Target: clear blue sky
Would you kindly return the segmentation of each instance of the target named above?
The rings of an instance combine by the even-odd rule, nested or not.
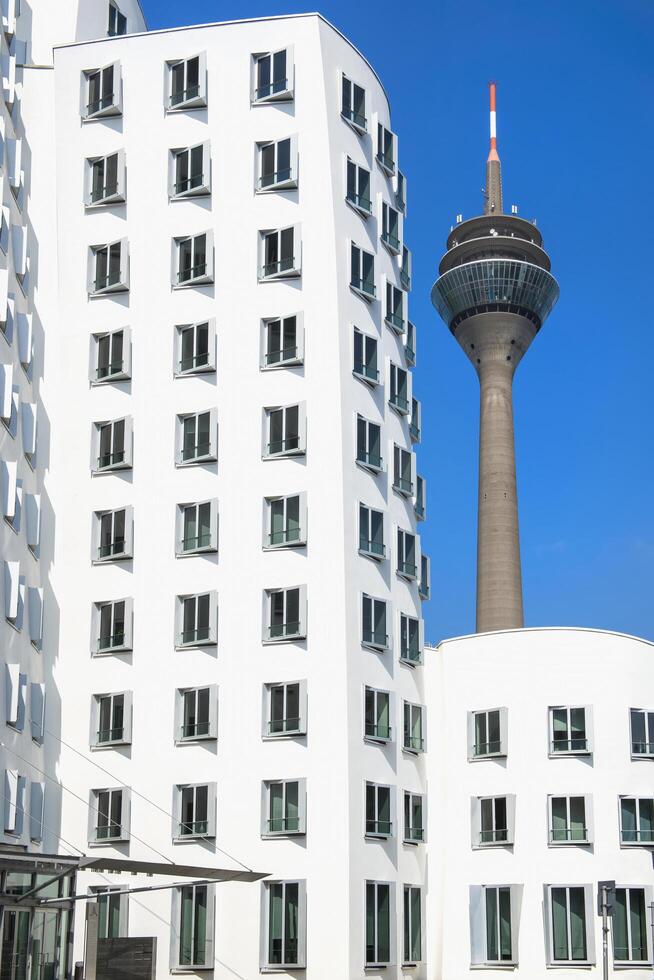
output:
[[[428,522],[422,529],[423,546],[432,558],[432,599],[426,608],[427,638],[433,640],[474,631],[478,386],[474,371],[431,307],[429,295],[448,230],[459,211],[467,218],[479,212],[487,146],[487,80],[498,80],[498,144],[503,164],[505,204],[518,203],[522,217],[537,217],[561,288],[561,300],[517,372],[515,384],[516,434],[526,625],[578,625],[614,629],[654,639],[654,452],[653,423],[654,313],[653,209],[654,193],[654,5],[648,0],[431,0],[423,3],[382,0],[327,0],[320,6],[298,2],[142,0],[150,28],[319,10],[359,47],[379,73],[389,93],[402,168],[408,176],[409,210],[406,238],[415,255],[410,313],[418,328],[418,361],[414,389],[423,402],[423,443],[419,451],[419,470],[428,479]]]

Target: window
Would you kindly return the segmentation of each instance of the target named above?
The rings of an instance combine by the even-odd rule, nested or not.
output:
[[[394,255],[400,254],[401,248],[399,222],[399,212],[385,202],[382,202],[382,221],[381,240]]]
[[[414,324],[409,320],[407,320],[407,328],[405,338],[404,349],[406,361],[408,366],[415,366],[416,362],[416,329]]]
[[[375,881],[367,881],[365,886],[366,892],[366,939],[365,962],[366,966],[390,964],[391,960],[391,884]]]
[[[392,736],[390,721],[390,696],[389,692],[366,687],[364,698],[364,714],[365,718],[364,729],[364,738],[382,742],[390,741]]]
[[[403,963],[410,964],[419,962],[422,957],[421,918],[421,888],[416,886],[404,885],[403,944]]]
[[[590,798],[583,796],[550,796],[549,800],[550,812],[550,844],[590,844],[588,813]]]
[[[127,918],[128,902],[128,895],[121,892],[121,888],[103,887],[91,887],[91,893],[95,895],[98,908],[98,939],[110,939],[124,937],[128,934]]]
[[[283,456],[305,455],[306,447],[305,435],[306,429],[305,407],[303,403],[289,406],[269,408],[264,409],[265,415],[265,435],[263,453],[264,458]]]
[[[366,805],[365,836],[387,838],[392,836],[391,807],[391,787],[368,782],[365,787],[366,793]]]
[[[489,963],[513,961],[513,954],[511,930],[511,892],[510,887],[485,887],[486,935],[486,958]]]
[[[306,896],[305,881],[266,881],[263,885],[262,931],[261,938],[261,966],[263,970],[286,969],[303,969],[306,961],[305,946]]]
[[[630,713],[631,747],[631,758],[654,758],[654,710],[631,708]]]
[[[403,709],[403,748],[409,751],[418,753],[424,751],[425,746],[423,722],[423,706],[414,704],[405,701]]]
[[[28,604],[29,636],[32,646],[38,651],[42,650],[43,630],[43,589],[36,587],[28,587]],[[38,558],[39,548],[31,545],[28,537],[28,546],[33,555]],[[38,495],[27,495],[28,502],[34,499]],[[28,532],[29,530],[29,517],[30,511],[28,508]]]
[[[361,416],[357,416],[357,448],[356,461],[375,473],[382,471],[383,461],[381,455],[381,429],[379,425],[366,419]]]
[[[654,798],[636,798],[620,797],[620,839],[622,845],[652,845],[654,841]]]
[[[395,444],[394,447],[393,489],[405,496],[409,497],[413,495],[414,485],[413,477],[414,473],[414,458],[412,453]]]
[[[407,579],[414,580],[417,578],[417,555],[416,536],[403,530],[398,527],[397,534],[397,573]]]
[[[367,126],[365,99],[365,89],[355,83],[343,75],[342,78],[342,103],[341,114],[350,125],[358,132],[362,134],[366,132]]]
[[[351,243],[351,268],[350,285],[352,289],[368,301],[374,299],[376,291],[375,284],[374,255]]]
[[[403,333],[405,328],[404,309],[404,300],[405,294],[390,282],[386,281],[386,297],[385,322],[399,334]]]
[[[129,650],[132,646],[132,601],[127,599],[122,599],[95,603],[93,609],[93,650],[97,653],[111,653]]]
[[[273,101],[291,101],[293,97],[294,72],[293,67],[293,48],[286,48],[277,51],[254,55],[254,85],[253,102],[257,103]]]
[[[5,796],[4,811],[4,832],[22,838],[25,808],[26,777],[22,776],[15,770],[5,769],[4,774],[4,792]]]
[[[186,465],[217,460],[217,434],[216,413],[215,408],[197,413],[178,415],[177,438],[177,459],[178,465]]]
[[[497,845],[513,845],[515,836],[515,795],[491,797],[473,797],[471,801],[471,817],[472,845],[473,849],[482,848]]]
[[[266,618],[264,628],[264,643],[303,639],[306,638],[306,587],[300,587],[266,590],[265,594]]]
[[[354,355],[353,374],[370,384],[377,384],[379,380],[379,372],[377,366],[377,353],[378,343],[376,338],[363,333],[354,327]]]
[[[411,287],[412,263],[412,253],[404,244],[402,247],[402,255],[400,267],[400,284],[405,291],[410,291]]]
[[[397,168],[396,178],[395,205],[402,214],[406,214],[406,179],[404,174]]]
[[[428,600],[430,596],[430,560],[428,556],[421,552],[420,561],[420,577],[418,587],[419,596],[421,600]]]
[[[266,498],[266,515],[264,545],[265,549],[299,546],[306,544],[307,537],[306,532],[307,523],[306,518],[306,494],[294,494],[294,495]]]
[[[214,283],[213,234],[211,230],[197,235],[173,239],[174,261],[173,288]]]
[[[257,190],[261,191],[290,189],[298,187],[297,160],[297,136],[291,136],[280,140],[260,143],[257,144],[258,156],[258,173]]]
[[[259,280],[263,281],[281,278],[292,278],[301,276],[301,247],[299,237],[299,226],[291,226],[286,228],[260,232],[260,254],[261,258]]]
[[[216,630],[217,616],[217,595],[215,591],[178,596],[176,612],[176,648],[181,648],[215,644],[217,640]]]
[[[216,798],[214,782],[203,784],[193,784],[177,785],[174,791],[176,820],[173,837],[177,840],[182,840],[196,838],[215,838],[215,818]]]
[[[359,504],[359,553],[380,560],[385,558],[384,527],[383,512],[371,508],[363,504]]]
[[[125,183],[125,155],[122,150],[107,156],[87,158],[87,181],[85,201],[87,207],[91,207],[124,202],[126,198]]]
[[[218,689],[216,685],[178,690],[176,702],[177,730],[176,739],[177,743],[207,740],[216,740],[217,733]]]
[[[169,188],[169,198],[175,199],[209,195],[211,191],[211,163],[210,142],[206,141],[199,144],[187,147],[172,149],[170,155]]]
[[[494,756],[499,758],[507,755],[507,711],[504,707],[499,709],[485,710],[468,713],[468,728],[469,760],[482,759]]]
[[[647,908],[651,906],[651,890],[640,887],[616,887],[613,912],[611,917],[614,959],[616,965],[628,962],[650,964],[651,960],[650,943],[648,937]]]
[[[519,917],[522,898],[522,885],[484,885],[470,887],[470,912],[471,962],[473,966],[481,966],[518,965],[518,947]]]
[[[207,103],[206,70],[206,57],[203,53],[193,57],[177,61],[168,62],[169,87],[167,109],[172,110],[184,110],[205,107]]]
[[[122,239],[113,243],[91,246],[89,250],[89,270],[88,293],[91,297],[108,293],[129,291],[129,260],[127,239]]]
[[[291,736],[306,734],[307,728],[306,703],[307,699],[305,681],[298,682],[276,683],[264,685],[264,693],[265,723],[263,733],[264,738]]]
[[[5,619],[17,632],[22,630],[24,614],[25,584],[25,576],[20,574],[20,563],[16,561],[4,561],[5,604]]]
[[[178,504],[177,509],[177,543],[176,552],[177,556],[216,552],[218,548],[218,503],[215,499],[196,503]]]
[[[387,618],[386,601],[363,594],[362,599],[362,645],[382,650],[388,649],[389,641],[387,633]]]
[[[550,756],[555,756],[563,754],[590,754],[590,741],[587,726],[587,720],[588,709],[584,707],[551,707],[550,712]]]
[[[423,842],[425,838],[423,816],[424,802],[422,796],[414,794],[410,792],[404,792],[404,842],[415,843]]]
[[[96,473],[112,470],[132,468],[132,418],[124,418],[111,421],[94,423],[93,442],[94,454],[93,452],[92,471]]]
[[[417,520],[424,520],[426,515],[425,495],[425,481],[421,476],[417,475],[416,478],[416,492],[414,502],[414,510]]]
[[[132,701],[130,692],[122,692],[115,694],[104,694],[94,695],[92,706],[92,721],[93,725],[91,743],[93,747],[108,747],[115,744],[129,744],[131,740],[131,721]]]
[[[399,414],[408,415],[410,410],[409,393],[410,389],[408,376],[408,372],[390,361],[389,366],[390,387],[389,400],[389,405],[396,410]]]
[[[305,780],[295,780],[281,781],[277,780],[263,783],[263,816],[262,837],[298,835],[306,833],[306,789]]]
[[[125,787],[101,789],[91,790],[89,808],[89,844],[110,843],[118,841],[125,841],[129,839],[129,790]]]
[[[35,463],[35,457],[37,445],[37,407],[35,403],[27,402],[20,402],[21,418],[22,441],[24,456],[29,465],[33,470]]]
[[[19,664],[5,664],[6,723],[18,731],[24,731],[25,722],[26,694],[27,684],[27,675],[20,672]]]
[[[45,683],[31,682],[30,687],[30,731],[32,740],[38,744],[42,744],[45,736],[45,709],[46,705],[45,690]]]
[[[118,8],[115,4],[110,2],[109,9],[108,36],[114,36],[125,35],[127,32],[127,18]]]
[[[594,942],[592,934],[592,901],[591,886],[557,886],[551,885],[546,887],[548,914],[549,937],[548,964],[555,965],[589,963],[594,961]]]
[[[297,366],[304,362],[304,334],[301,315],[294,314],[289,316],[266,319],[262,320],[262,369],[271,369]]]
[[[121,115],[122,111],[122,86],[120,64],[116,62],[100,69],[84,72],[84,90],[82,110],[83,119],[90,120],[107,116]]]
[[[91,360],[90,379],[92,384],[124,380],[131,377],[131,347],[130,334],[128,328],[123,328],[107,333],[93,334],[91,338]]]
[[[216,368],[216,344],[215,321],[209,320],[196,323],[177,325],[176,330],[176,340],[175,373],[177,377],[215,372]]]
[[[131,506],[115,510],[95,512],[93,562],[104,562],[129,559],[133,557],[133,519]]]
[[[176,924],[176,928],[171,930],[171,948],[170,965],[172,970],[187,969],[214,969],[213,949],[214,929],[214,890],[212,886],[190,884],[176,887],[173,892],[172,898],[173,910],[171,919]]]
[[[346,201],[365,217],[372,213],[370,184],[370,171],[356,164],[348,158],[347,162],[346,185]]]
[[[411,402],[411,416],[409,426],[409,430],[412,442],[412,443],[416,443],[420,442],[421,434],[421,402],[418,400],[412,397]]]
[[[419,664],[422,660],[422,624],[418,619],[404,614],[400,614],[400,660],[409,664]]]
[[[394,134],[380,123],[378,123],[377,158],[380,165],[387,175],[392,176],[395,172],[395,138]]]

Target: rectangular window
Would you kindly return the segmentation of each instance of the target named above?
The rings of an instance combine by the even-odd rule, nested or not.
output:
[[[108,333],[94,334],[92,338],[91,357],[91,379],[92,383],[112,382],[129,378],[131,374],[131,347],[128,330],[120,329]]]
[[[366,943],[365,958],[366,966],[390,964],[391,960],[391,884],[374,881],[366,881]]]
[[[417,520],[424,520],[426,515],[426,504],[425,481],[421,476],[417,475],[416,478],[416,492],[414,500],[414,510]]]
[[[124,937],[128,935],[127,920],[128,894],[121,894],[120,888],[102,887],[94,887],[90,890],[96,897],[96,903],[98,907],[98,939],[110,939]]]
[[[266,417],[266,436],[264,448],[264,458],[269,457],[291,455],[303,455],[306,451],[304,435],[305,430],[304,405],[295,405],[265,409]]]
[[[616,965],[627,962],[647,964],[652,959],[649,950],[647,912],[648,903],[645,889],[641,887],[617,887],[615,891],[615,899],[613,913],[611,917],[614,959]]]
[[[387,175],[392,176],[395,172],[395,135],[378,122],[377,159],[380,165]]]
[[[507,797],[488,797],[479,799],[480,819],[479,836],[476,845],[502,844],[511,843],[508,825],[508,816]]]
[[[214,320],[176,326],[176,347],[175,372],[177,376],[182,376],[216,372],[216,358],[215,353],[216,341]]]
[[[403,959],[404,964],[411,964],[419,962],[422,957],[421,914],[421,888],[414,886],[404,885],[404,907],[403,924],[404,928]]]
[[[409,430],[412,442],[412,443],[416,443],[420,442],[421,434],[421,405],[420,401],[412,397],[411,402],[411,416],[409,426]]]
[[[271,642],[302,639],[306,637],[305,611],[306,601],[305,587],[290,588],[270,590],[266,590],[267,604],[267,622],[264,634],[264,642]]]
[[[127,18],[114,3],[109,3],[109,10],[108,35],[109,37],[124,35],[127,33]]]
[[[621,844],[638,845],[652,845],[654,841],[654,798],[636,798],[620,797],[620,818]]]
[[[214,922],[213,891],[210,885],[183,885],[176,888],[173,894],[173,921],[177,923],[177,928],[171,931],[171,965],[172,969],[195,968],[213,968],[213,942]]]
[[[366,782],[366,809],[365,832],[366,836],[370,836],[386,838],[392,836],[391,807],[391,787],[368,782]]]
[[[119,694],[95,695],[95,714],[98,726],[95,732],[95,739],[93,744],[99,746],[124,743],[128,741],[126,737],[129,733],[126,714],[126,709],[129,710],[129,701],[124,692]]]
[[[97,206],[125,202],[125,155],[123,150],[109,155],[101,157],[94,157],[87,159],[87,187],[85,199],[87,206]]]
[[[376,473],[382,470],[383,462],[381,454],[381,426],[360,416],[357,416],[357,448],[356,461]]]
[[[550,843],[557,844],[586,844],[590,842],[586,810],[586,798],[582,796],[550,796]]]
[[[90,295],[94,296],[112,292],[129,291],[128,258],[128,251],[127,238],[112,243],[94,246],[90,247],[89,258],[90,266],[88,291]]]
[[[399,212],[385,202],[382,202],[381,240],[394,255],[399,255],[401,249],[399,219]]]
[[[169,195],[171,199],[210,195],[211,191],[211,166],[210,143],[207,141],[200,144],[171,150],[171,162]]]
[[[588,950],[586,890],[583,886],[549,886],[550,902],[551,952],[551,961],[555,964],[568,963],[572,965],[588,961]]]
[[[291,101],[293,97],[293,53],[291,48],[286,48],[277,51],[254,55],[254,67],[255,73],[253,102],[282,101]]]
[[[406,361],[408,366],[416,366],[416,329],[414,324],[409,320],[407,320],[407,328],[405,338],[404,349]]]
[[[205,784],[179,785],[175,786],[177,822],[174,835],[175,839],[203,838],[215,836],[215,784]]]
[[[421,663],[422,659],[421,625],[418,619],[402,613],[400,616],[400,659],[404,662],[415,665]]]
[[[290,682],[265,685],[265,703],[266,723],[264,729],[264,737],[292,736],[306,733],[306,682]]]
[[[380,560],[385,558],[384,527],[383,512],[378,511],[363,504],[359,504],[359,553]]]
[[[390,740],[392,736],[390,721],[390,692],[365,687],[365,702],[364,709],[365,713],[364,734],[366,739],[385,742]]]
[[[347,162],[346,185],[346,200],[365,217],[372,213],[370,173],[367,169],[356,164],[348,158]]]
[[[295,494],[290,496],[266,498],[267,515],[266,530],[264,541],[264,548],[275,548],[306,545],[306,494]]]
[[[654,759],[654,710],[631,708],[630,713],[631,745],[631,752],[632,758],[650,757]]]
[[[418,588],[420,600],[428,600],[430,596],[430,560],[428,556],[421,552],[420,561],[420,566],[421,570]]]
[[[396,332],[400,334],[404,332],[405,328],[404,307],[404,300],[405,294],[388,280],[386,283],[386,295],[385,322]]]
[[[118,115],[122,113],[121,73],[119,63],[115,62],[97,70],[91,70],[84,73],[84,96],[82,110],[83,119],[89,120],[106,116]]]
[[[511,931],[511,891],[509,887],[485,887],[486,943],[486,959],[489,963],[500,962],[509,962],[513,960],[512,938]]]
[[[303,330],[300,316],[294,314],[290,316],[272,318],[263,320],[263,346],[262,369],[271,368],[290,367],[302,364],[304,359],[303,340]]]
[[[393,489],[408,497],[412,496],[414,491],[413,474],[413,453],[395,444],[394,449]]]
[[[178,622],[177,633],[177,646],[181,648],[188,646],[211,645],[216,643],[216,634],[217,600],[215,591],[190,595],[178,596],[177,618]]]
[[[104,562],[128,559],[132,557],[133,523],[131,507],[95,513],[95,533],[97,544],[95,549],[94,560],[98,562]]]
[[[124,418],[111,421],[94,423],[94,460],[93,471],[97,473],[110,470],[121,469],[128,469],[132,467],[131,437],[132,433],[131,419]]]
[[[216,727],[217,705],[217,687],[211,686],[178,690],[178,707],[179,729],[178,740],[182,742],[215,739],[217,735]]]
[[[351,265],[350,284],[351,288],[365,299],[369,301],[374,298],[376,293],[375,284],[374,255],[351,243]]]
[[[550,711],[550,755],[554,756],[562,754],[586,754],[590,752],[587,724],[587,709],[583,707],[552,707]]]
[[[397,573],[407,579],[414,580],[417,578],[417,548],[415,535],[398,528],[397,533]]]
[[[177,556],[201,553],[214,552],[218,551],[218,529],[217,525],[218,513],[217,500],[198,503],[182,504],[178,505],[177,513],[178,543],[176,551]]]
[[[425,745],[423,725],[423,707],[406,701],[405,700],[403,708],[403,748],[409,751],[418,753],[424,751]]]
[[[408,415],[410,410],[408,372],[392,362],[389,365],[390,380],[389,405],[402,415]]]
[[[129,839],[129,832],[127,816],[127,791],[124,787],[107,789],[92,790],[90,803],[89,814],[91,825],[91,832],[88,843],[99,843],[125,840]]]
[[[178,462],[183,465],[217,460],[215,412],[211,410],[178,416]]]
[[[301,275],[299,228],[295,225],[286,228],[260,232],[260,245],[261,263],[259,277],[260,281],[270,280],[280,278],[293,278]]]
[[[263,884],[262,946],[261,966],[265,971],[277,968],[296,970],[305,967],[305,883],[301,881],[268,881]]]
[[[274,190],[280,190],[296,188],[298,184],[297,175],[297,139],[294,135],[280,140],[261,143],[257,144],[258,154],[258,175],[257,190],[261,191]]]
[[[404,839],[406,842],[415,843],[423,842],[425,838],[423,816],[423,797],[409,792],[404,792]]]
[[[207,105],[206,75],[206,57],[203,53],[196,56],[178,61],[168,62],[169,83],[168,110],[181,110],[199,108]]]
[[[479,759],[491,756],[505,756],[507,752],[506,741],[506,709],[494,709],[472,712],[468,714],[469,737],[469,759]]]
[[[402,256],[400,266],[400,284],[405,291],[410,291],[411,287],[412,263],[412,253],[404,244],[402,247]]]
[[[304,780],[288,780],[263,782],[263,796],[264,806],[262,836],[285,836],[302,834],[306,833],[306,809],[305,805],[306,789]]]
[[[388,648],[387,621],[386,601],[363,594],[362,599],[362,644],[379,650],[384,650]]]
[[[378,343],[377,338],[363,333],[354,327],[354,357],[353,374],[371,384],[377,384],[379,380],[379,373],[377,365],[377,355]]]
[[[406,214],[406,179],[404,174],[397,168],[396,177],[395,204],[398,209],[402,214]]]
[[[179,287],[208,284],[213,282],[213,236],[211,232],[205,232],[198,235],[174,239],[173,243],[176,254],[175,273],[173,280],[173,287]]]
[[[341,113],[347,122],[359,133],[365,133],[367,129],[365,89],[355,83],[343,75],[342,78],[342,104]]]
[[[106,653],[131,649],[131,624],[129,620],[131,613],[128,600],[122,599],[95,604],[95,626],[94,635],[96,644],[95,648],[98,653]]]

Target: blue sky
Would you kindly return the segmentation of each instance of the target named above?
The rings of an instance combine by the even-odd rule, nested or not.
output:
[[[321,6],[293,2],[142,0],[150,28],[319,10],[355,43],[379,72],[390,96],[393,128],[399,133],[400,164],[408,177],[409,213],[405,236],[415,255],[410,314],[418,329],[418,363],[413,387],[423,402],[423,443],[419,451],[419,469],[429,481],[428,520],[422,529],[423,547],[432,557],[432,600],[426,607],[427,638],[433,640],[474,631],[478,390],[474,371],[431,307],[429,295],[448,230],[460,211],[467,218],[479,212],[487,146],[487,80],[498,81],[498,136],[504,176],[505,206],[515,202],[525,218],[537,217],[561,290],[560,302],[517,372],[514,391],[526,625],[575,625],[614,629],[654,639],[654,457],[652,375],[654,356],[652,231],[654,227],[654,61],[652,51],[654,8],[650,0],[487,0],[412,2],[326,0]]]

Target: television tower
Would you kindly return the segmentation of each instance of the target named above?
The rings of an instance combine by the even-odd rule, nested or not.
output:
[[[490,149],[487,161],[483,215],[458,223],[447,238],[447,251],[440,263],[439,276],[431,292],[432,303],[472,363],[480,381],[480,420],[476,632],[523,627],[523,612],[512,400],[512,386],[515,370],[559,297],[559,287],[550,273],[551,264],[535,224],[518,217],[514,206],[509,214],[503,213],[501,167],[496,140],[496,84],[490,83]]]

